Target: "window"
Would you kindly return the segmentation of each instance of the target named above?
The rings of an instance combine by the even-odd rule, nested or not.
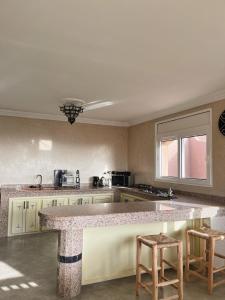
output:
[[[156,123],[156,180],[160,180],[178,183],[201,185],[212,185],[211,166],[211,110],[207,110],[173,119],[167,120],[162,122]]]
[[[175,140],[167,140],[161,141],[161,163],[162,161],[161,168],[161,172],[162,176],[178,177],[178,141],[177,139]]]
[[[201,135],[203,136],[199,136],[187,137],[182,139],[182,156],[183,160],[182,169],[182,178],[191,178],[207,180],[207,136],[205,135]]]

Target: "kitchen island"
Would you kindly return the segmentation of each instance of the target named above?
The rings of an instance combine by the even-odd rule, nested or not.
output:
[[[100,228],[105,227],[114,228],[118,228],[122,231],[124,226],[140,226],[142,223],[150,233],[150,227],[146,224],[167,224],[170,222],[179,222],[187,220],[210,218],[220,216],[225,216],[225,208],[224,203],[210,201],[206,204],[200,203],[195,198],[187,197],[183,197],[174,201],[154,201],[123,203],[110,203],[89,205],[82,207],[71,207],[67,206],[59,207],[53,207],[44,209],[39,212],[40,222],[42,226],[59,231],[58,246],[58,294],[65,297],[74,297],[80,293],[82,280],[82,254],[85,249],[83,249],[83,230],[90,228]],[[95,253],[92,254],[93,264],[101,264],[96,258]],[[133,239],[138,231],[133,230]],[[100,242],[104,245],[104,239]],[[143,234],[139,230],[138,234]]]

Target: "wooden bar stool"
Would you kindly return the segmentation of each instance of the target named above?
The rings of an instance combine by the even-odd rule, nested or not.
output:
[[[182,241],[176,240],[162,234],[157,235],[137,236],[137,246],[136,269],[136,295],[139,296],[139,288],[141,287],[151,294],[153,300],[158,300],[158,288],[167,286],[171,285],[178,290],[178,294],[165,298],[160,300],[169,300],[176,299],[183,300],[183,260]],[[141,264],[141,254],[142,244],[143,244],[151,248],[152,252],[152,268],[149,268]],[[168,261],[164,259],[164,248],[172,248],[176,246],[177,252],[177,266]],[[177,271],[177,278],[171,280],[166,277],[164,273],[164,264],[166,264],[172,268]],[[141,280],[141,276],[143,272],[152,275],[152,282],[146,284]],[[158,250],[160,250],[160,267],[158,267]],[[160,271],[160,275],[158,278],[158,271]]]
[[[212,294],[214,288],[222,284],[225,284],[225,279],[220,281],[214,282],[214,274],[220,272],[224,273],[225,267],[215,268],[214,265],[214,256],[218,257],[225,260],[225,256],[221,254],[215,252],[216,241],[223,240],[225,239],[225,233],[214,230],[207,227],[202,227],[197,230],[191,229],[186,231],[186,268],[185,273],[187,282],[189,279],[189,275],[193,275],[208,282],[208,294]],[[202,252],[201,256],[196,256],[191,253],[191,248],[190,244],[191,240],[191,236],[193,238],[199,238],[202,242]],[[200,267],[196,270],[190,270],[190,263],[200,262]]]

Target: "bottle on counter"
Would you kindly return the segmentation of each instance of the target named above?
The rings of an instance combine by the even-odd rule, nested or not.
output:
[[[80,174],[79,170],[76,170],[75,186],[75,188],[79,189],[80,187]]]

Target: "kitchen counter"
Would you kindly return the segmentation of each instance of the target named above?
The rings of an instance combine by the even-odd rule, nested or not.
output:
[[[31,188],[27,185],[6,185],[1,187],[0,217],[0,237],[6,237],[8,233],[8,218],[9,200],[10,198],[25,197],[36,197],[59,196],[63,196],[81,194],[102,194],[112,192],[114,193],[114,202],[120,202],[120,193],[131,194],[129,195],[140,197],[147,200],[153,201],[163,199],[152,194],[141,191],[136,188],[119,187],[107,188],[109,187],[101,188],[95,188],[87,184],[83,184],[80,189],[69,188],[55,189],[54,190],[53,186],[45,185],[43,186],[44,188],[40,190]],[[176,201],[178,202],[195,203],[213,205],[218,205],[220,206],[225,205],[225,198],[216,196],[198,194],[190,194],[184,195],[184,192],[180,193],[176,191],[177,198]],[[165,199],[162,201],[166,201]]]
[[[43,209],[39,213],[41,225],[45,226],[50,229],[55,229],[59,231],[58,266],[58,295],[65,297],[73,297],[79,294],[81,290],[82,272],[83,229],[90,227],[98,227],[115,226],[129,224],[146,224],[151,223],[177,221],[195,219],[200,219],[219,216],[225,216],[225,207],[221,202],[206,204],[200,203],[193,197],[178,197],[177,201],[154,201],[122,203],[100,204],[94,204],[81,207],[63,207],[59,208],[55,207]]]
[[[90,227],[108,226],[128,224],[170,221],[175,221],[206,218],[220,216],[225,216],[225,206],[220,203],[203,204],[195,201],[195,198],[180,197],[177,201],[167,200],[145,201],[126,203],[114,203],[96,204],[80,207],[72,207],[64,206],[60,208],[54,207],[48,208],[41,210],[39,214],[42,224],[52,229],[63,230],[67,229],[69,225],[75,229],[80,229]]]
[[[117,195],[117,189],[113,188],[95,188],[89,185],[83,185],[80,189],[68,188],[54,189],[53,186],[46,186],[42,189],[29,188],[29,185],[6,185],[1,187],[1,191],[0,214],[0,237],[6,237],[8,230],[8,220],[9,200],[10,198],[27,197],[38,197],[57,196],[61,196],[81,194],[102,194],[106,193],[113,192],[116,197]]]

